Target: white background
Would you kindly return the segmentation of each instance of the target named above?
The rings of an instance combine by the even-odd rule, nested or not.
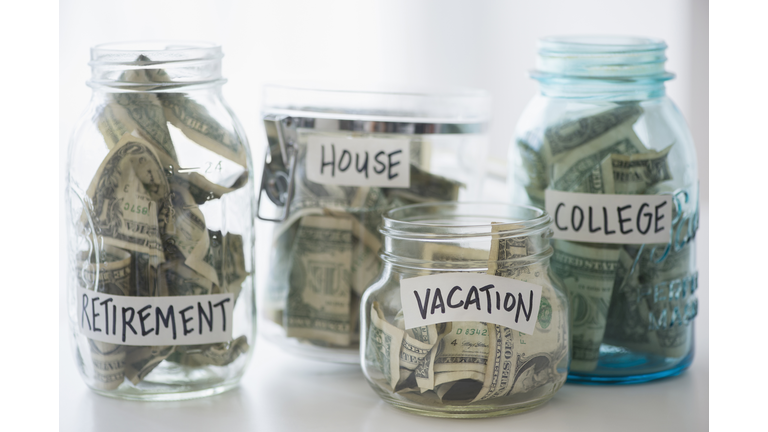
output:
[[[71,0],[60,3],[60,134],[63,147],[91,93],[84,84],[89,77],[89,47],[100,43],[150,39],[205,40],[220,44],[224,49],[223,74],[229,79],[223,94],[244,125],[256,161],[262,155],[265,142],[259,116],[262,84],[277,80],[302,80],[344,82],[380,82],[398,84],[483,88],[493,96],[490,157],[504,162],[517,118],[537,90],[537,83],[527,76],[535,63],[537,38],[550,35],[571,34],[625,34],[661,38],[667,42],[668,70],[677,74],[677,78],[667,84],[668,93],[689,122],[698,151],[702,200],[708,200],[708,2],[699,0],[565,0],[509,1],[411,0],[353,1],[303,0],[257,1],[235,0],[129,1]]]
[[[690,123],[699,152],[703,202],[707,200],[708,166],[705,152],[710,132],[716,145],[712,150],[712,255],[699,254],[700,271],[710,271],[715,291],[700,300],[712,305],[712,389],[693,386],[693,400],[709,399],[712,403],[711,421],[714,430],[755,430],[763,423],[766,380],[762,367],[766,295],[762,246],[768,240],[759,225],[765,214],[764,196],[766,151],[764,129],[768,89],[763,82],[768,59],[764,54],[768,34],[765,5],[758,1],[736,0],[712,1],[712,122],[709,128],[709,28],[706,1],[523,1],[461,3],[420,1],[375,3],[283,2],[58,2],[4,2],[0,7],[4,67],[0,71],[4,85],[1,122],[4,142],[0,184],[4,185],[3,256],[4,313],[0,314],[3,338],[3,406],[0,430],[56,430],[60,417],[78,420],[81,430],[104,430],[120,425],[142,430],[175,430],[182,415],[205,430],[234,430],[233,424],[248,430],[291,430],[302,418],[317,426],[332,420],[328,413],[281,408],[272,397],[253,398],[250,388],[276,389],[281,378],[259,370],[266,360],[300,370],[303,360],[292,358],[254,359],[240,389],[218,398],[189,401],[182,413],[176,404],[131,404],[98,397],[83,388],[67,346],[54,350],[67,329],[57,329],[59,278],[56,253],[60,168],[66,141],[77,116],[87,104],[88,46],[102,42],[163,37],[216,40],[225,47],[224,73],[231,79],[224,93],[247,128],[255,154],[258,150],[258,90],[252,92],[269,73],[285,78],[312,74],[344,77],[400,67],[400,76],[482,87],[498,84],[495,129],[510,134],[517,115],[536,87],[524,74],[533,66],[534,39],[541,34],[607,32],[659,36],[669,42],[669,69],[679,74],[667,87]],[[686,414],[692,398],[673,398],[668,390],[685,386],[671,382],[616,388],[566,386],[545,409],[518,417],[484,422],[441,421],[410,416],[394,425],[422,430],[459,428],[535,430],[547,420],[559,430],[629,429],[672,409]],[[299,386],[284,389],[306,404],[331,396],[347,403],[345,418],[361,420],[364,425],[387,425],[393,411],[370,392],[357,371],[328,368],[312,376],[314,384],[305,394]],[[590,409],[594,394],[607,391],[620,392],[599,408],[603,414],[581,419],[552,414],[570,406],[575,411]],[[706,430],[707,414],[688,413],[699,420],[674,430]],[[340,377],[350,379],[360,396],[331,388]],[[696,359],[687,379],[709,376],[709,367]],[[471,41],[480,33],[500,35],[483,49]],[[508,145],[502,134],[494,133],[494,155]],[[33,320],[25,308],[11,307],[32,302],[40,313]],[[641,400],[652,401],[644,412],[630,409]],[[485,51],[497,59],[491,63],[477,62]],[[698,233],[702,241],[710,235],[707,223]],[[466,71],[470,64],[485,75],[478,77]],[[623,413],[623,425],[608,421]],[[346,70],[338,70],[338,59],[345,59]],[[93,425],[98,414],[109,421]],[[262,421],[246,421],[266,412]],[[481,19],[472,13],[485,9]]]
[[[678,78],[668,84],[668,93],[691,123],[699,157],[702,202],[708,202],[707,92],[708,9],[705,1],[679,0],[616,1],[612,0],[498,1],[393,0],[385,1],[247,1],[225,0],[169,1],[135,0],[120,2],[77,0],[60,2],[59,29],[59,145],[62,150],[89,97],[89,47],[99,43],[145,39],[206,40],[221,44],[224,50],[223,71],[228,80],[223,94],[242,122],[256,162],[264,151],[265,142],[259,115],[262,83],[278,80],[355,81],[416,85],[476,87],[488,90],[493,98],[489,170],[504,176],[507,150],[517,118],[538,87],[526,74],[534,67],[537,37],[556,34],[628,34],[661,38],[669,44],[667,69],[676,73]],[[385,430],[386,423],[369,421],[383,416],[407,423],[410,417],[381,405],[368,390],[358,370],[323,366],[305,362],[296,364],[259,339],[255,358],[239,393],[208,401],[179,404],[166,415],[171,424],[192,427],[197,424],[186,419],[196,407],[210,406],[213,425],[219,420],[244,431],[250,424],[271,430],[308,428],[316,415],[331,415],[326,424],[313,427],[333,431],[337,422],[351,430]],[[64,429],[104,430],[109,418],[134,413],[150,424],[162,420],[153,408],[103,400],[69,378],[59,380],[63,390],[75,392],[70,397],[60,392],[60,426]],[[677,429],[708,411],[700,398],[708,392],[708,357],[698,358],[697,371],[684,378],[689,384],[662,384],[672,399],[691,399],[676,420]],[[573,403],[562,405],[562,399],[545,408],[545,417],[555,416],[555,424],[529,418],[523,422],[548,430],[580,412]],[[257,368],[278,368],[277,372],[287,373],[286,363],[302,370],[293,372],[310,382],[289,379],[282,382],[299,393],[305,389],[313,394],[301,396],[274,390],[281,382],[261,383],[274,373]],[[329,398],[334,392],[344,405],[359,398],[362,417],[341,422],[346,412],[318,402],[315,410],[311,408],[313,398]],[[644,391],[619,390],[636,404],[655,393],[653,387]],[[243,414],[233,410],[226,421],[215,413],[226,403],[242,403]],[[619,393],[593,392],[591,405],[607,403]],[[306,410],[307,417],[292,421],[285,410]],[[74,368],[64,369],[68,359],[60,359],[61,374],[75,374]],[[673,416],[677,409],[659,411],[657,420]],[[569,385],[565,392],[577,398],[582,391]],[[587,417],[601,414],[593,408],[580,413]],[[60,257],[60,276],[65,272],[63,253]],[[267,414],[254,405],[273,406]],[[59,355],[72,355],[65,345]],[[421,425],[435,427],[439,424],[427,421]],[[326,374],[329,380],[317,382],[318,377]],[[696,429],[704,423],[697,421],[690,425]],[[707,265],[705,253],[698,265]],[[590,429],[587,423],[572,429]],[[262,418],[247,414],[262,411]],[[615,427],[615,419],[604,424]],[[639,421],[638,426],[655,424]]]

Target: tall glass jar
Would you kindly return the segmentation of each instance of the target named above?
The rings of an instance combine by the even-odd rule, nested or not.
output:
[[[236,386],[251,355],[255,334],[254,272],[255,210],[252,164],[245,133],[222,97],[221,48],[213,44],[165,42],[102,44],[91,49],[92,78],[87,84],[94,90],[89,106],[75,130],[68,148],[66,191],[68,239],[68,272],[66,294],[76,364],[87,385],[99,394],[127,399],[176,400],[217,394]]]
[[[524,412],[545,403],[556,393],[566,380],[570,351],[568,321],[568,299],[550,270],[552,222],[546,212],[533,207],[472,203],[410,204],[384,213],[381,231],[384,235],[383,270],[363,296],[361,310],[361,361],[364,373],[373,389],[387,402],[399,408],[422,415],[444,417],[486,417]]]
[[[694,348],[693,320],[697,313],[697,279],[695,235],[698,227],[699,197],[696,151],[686,122],[673,102],[665,94],[665,82],[674,76],[664,70],[666,44],[661,40],[633,37],[597,37],[577,36],[540,39],[537,66],[531,76],[540,82],[540,94],[534,97],[519,120],[510,152],[509,186],[513,199],[546,208],[555,221],[553,269],[563,281],[571,300],[573,351],[569,380],[596,383],[622,383],[641,382],[678,374],[692,363]]]
[[[287,350],[307,357],[336,362],[357,363],[359,359],[359,308],[361,295],[382,267],[378,255],[382,240],[377,230],[381,213],[387,209],[413,203],[474,199],[480,196],[487,143],[485,131],[489,110],[489,97],[480,91],[397,92],[328,87],[318,88],[273,85],[265,87],[263,115],[268,145],[259,200],[259,216],[272,231],[272,242],[264,253],[269,255],[269,271],[259,283],[261,333]]]

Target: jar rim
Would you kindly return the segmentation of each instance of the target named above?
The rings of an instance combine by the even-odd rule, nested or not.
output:
[[[542,94],[555,97],[594,98],[614,100],[624,100],[645,99],[665,95],[664,82],[674,78],[674,74],[665,70],[667,44],[662,39],[634,36],[597,35],[546,36],[539,39],[535,70],[531,71],[530,76],[540,82]]]
[[[615,35],[560,35],[540,38],[538,42],[539,51],[552,52],[559,52],[604,53],[621,53],[647,51],[663,50],[668,47],[664,40],[656,38],[637,36]]]
[[[144,41],[113,42],[96,45],[91,48],[91,59],[89,63],[93,73],[87,84],[94,88],[104,88],[113,91],[131,91],[148,92],[175,91],[179,88],[204,87],[223,84],[226,80],[221,76],[221,60],[224,56],[220,45],[211,42],[193,41],[148,40]]]
[[[539,230],[548,229],[552,222],[551,218],[545,210],[530,206],[504,203],[474,202],[454,202],[422,203],[404,206],[389,210],[382,215],[381,233],[387,237],[436,239],[437,238],[455,238],[497,235],[508,237],[527,236]]]
[[[145,64],[149,62],[136,60],[139,55],[152,53],[153,57],[150,62],[155,62],[214,59],[219,59],[223,56],[220,45],[212,42],[200,41],[149,40],[143,41],[132,41],[112,42],[95,45],[91,48],[91,65],[98,64],[113,64],[117,63],[128,64]]]
[[[264,84],[262,110],[267,113],[288,115],[293,117],[322,118],[346,120],[380,120],[404,122],[449,123],[484,123],[490,120],[490,95],[486,90],[461,87],[442,87],[408,86],[385,83],[375,83],[294,82],[285,81]]]

